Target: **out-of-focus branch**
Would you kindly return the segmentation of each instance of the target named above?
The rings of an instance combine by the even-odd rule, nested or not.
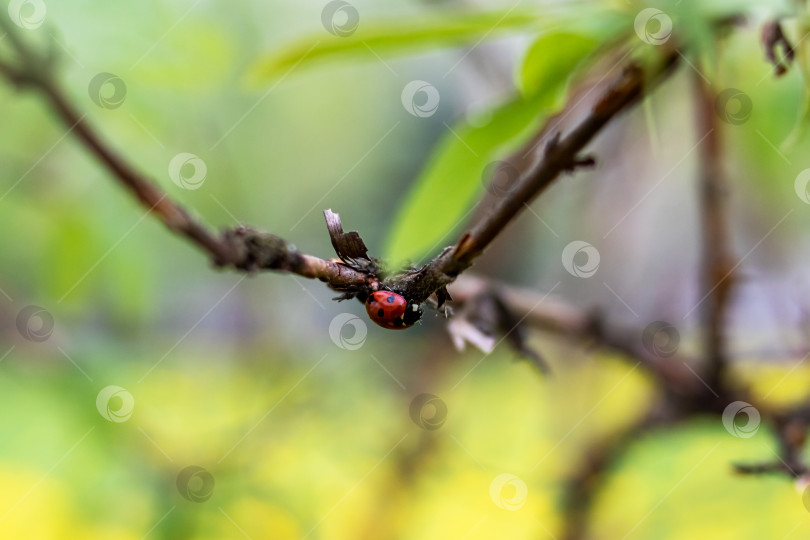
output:
[[[609,327],[597,311],[586,311],[545,295],[537,291],[521,289],[476,276],[465,274],[457,279],[453,288],[453,305],[460,305],[482,294],[490,292],[496,294],[512,313],[514,318],[533,328],[554,333],[576,342],[589,341],[624,354],[630,361],[639,363],[646,368],[667,392],[671,392],[685,399],[690,396],[702,395],[706,389],[686,366],[687,359],[676,357],[661,357],[644,347],[641,329],[619,329]]]
[[[723,389],[725,382],[723,378],[729,361],[725,326],[733,286],[735,282],[730,244],[729,221],[726,204],[727,190],[722,164],[722,150],[721,133],[718,129],[714,93],[702,76],[696,73],[693,77],[695,92],[697,135],[702,141],[699,149],[700,165],[698,184],[702,242],[701,276],[702,290],[702,314],[704,321],[704,342],[705,368],[707,384],[716,389]]]
[[[564,487],[563,509],[564,531],[561,538],[565,540],[583,540],[587,538],[588,518],[594,499],[600,491],[610,472],[636,441],[642,436],[677,421],[677,418],[667,416],[666,412],[656,409],[636,421],[601,440],[598,444],[593,444],[585,454],[573,475],[568,478]]]
[[[766,59],[774,66],[774,72],[777,78],[784,75],[795,58],[795,52],[793,46],[784,34],[780,21],[777,18],[764,22],[760,36]],[[781,55],[779,52],[781,48]]]
[[[797,477],[810,474],[810,468],[805,462],[802,455],[807,439],[807,435],[810,424],[810,404],[802,404],[786,411],[774,413],[768,413],[770,423],[773,424],[779,446],[777,460],[755,463],[738,463],[733,465],[737,473],[754,475],[763,474],[779,474]]]

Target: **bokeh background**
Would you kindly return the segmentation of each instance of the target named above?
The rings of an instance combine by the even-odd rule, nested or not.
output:
[[[38,96],[0,85],[0,246],[0,537],[41,539],[240,538],[553,538],[561,533],[561,488],[589,444],[642,415],[653,388],[635,362],[591,347],[532,332],[531,340],[554,369],[546,378],[502,347],[491,354],[454,350],[442,319],[429,310],[422,325],[406,332],[388,332],[369,323],[360,302],[332,303],[333,291],[298,277],[273,274],[246,276],[213,270],[203,255],[144,213],[50,114]],[[250,77],[260,65],[309,43],[339,41],[322,23],[326,2],[151,0],[133,3],[48,1],[44,24],[21,34],[60,53],[59,77],[94,126],[173,197],[214,228],[248,224],[286,237],[306,253],[332,256],[321,211],[339,211],[347,230],[359,230],[372,252],[418,262],[454,240],[465,221],[436,212],[409,224],[405,208],[439,150],[491,120],[488,111],[517,95],[513,76],[535,36],[550,31],[545,19],[607,24],[597,10],[614,8],[631,36],[633,19],[646,4],[621,2],[517,3],[538,11],[537,23],[451,43],[415,45],[409,55],[364,47],[264,77]],[[557,183],[497,241],[475,270],[585,309],[600,308],[611,323],[639,329],[663,319],[678,327],[686,355],[698,351],[699,239],[696,204],[696,139],[690,95],[692,70],[687,64],[666,86],[600,136],[593,147],[601,166]],[[794,181],[808,165],[800,122],[806,97],[800,68],[776,81],[758,46],[757,14],[695,67],[718,88],[740,88],[753,105],[741,122],[722,122],[732,201],[734,244],[743,278],[732,308],[734,376],[771,404],[790,403],[806,396],[810,375],[805,363],[809,200]],[[590,531],[593,538],[801,538],[810,533],[810,516],[794,483],[787,479],[734,475],[732,462],[773,459],[776,444],[765,425],[750,438],[735,437],[715,418],[705,418],[636,440],[598,496]],[[515,4],[352,0],[362,33],[377,23],[428,22],[438,29],[469,10],[515,10]],[[504,156],[510,149],[483,145],[449,166],[444,197],[463,208],[485,191],[478,162]],[[598,275],[586,280],[567,273],[559,257],[573,240],[589,241],[601,253]],[[413,80],[428,81],[440,95],[439,105],[423,118],[403,107],[402,89]],[[185,190],[170,179],[169,162],[183,151],[199,157],[206,169],[203,184]],[[111,73],[126,85],[123,97],[110,85],[94,101],[89,84],[101,73]],[[433,234],[430,251],[402,230],[411,228]],[[462,181],[473,199],[452,200]]]

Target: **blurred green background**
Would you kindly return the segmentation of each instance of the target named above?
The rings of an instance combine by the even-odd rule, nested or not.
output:
[[[537,333],[530,339],[554,367],[547,379],[500,347],[492,354],[454,351],[441,319],[428,310],[423,324],[404,333],[389,332],[369,324],[360,303],[332,303],[333,291],[298,277],[270,274],[247,276],[213,270],[202,255],[146,214],[54,119],[36,95],[0,86],[0,230],[4,231],[0,256],[0,537],[41,539],[238,538],[553,538],[561,533],[561,484],[578,466],[585,447],[642,415],[654,389],[642,371],[627,359]],[[217,228],[245,223],[286,237],[306,253],[332,256],[321,210],[340,211],[346,230],[359,230],[372,252],[417,260],[452,242],[472,201],[484,192],[480,163],[463,152],[447,164],[448,217],[440,205],[414,223],[404,206],[439,146],[457,144],[459,130],[490,123],[487,111],[514,98],[513,75],[536,35],[550,32],[546,20],[612,25],[632,36],[633,16],[648,4],[622,2],[520,3],[538,11],[536,26],[513,21],[512,32],[463,36],[470,47],[415,46],[413,55],[393,56],[369,46],[256,81],[248,76],[260,60],[294,53],[301,43],[337,42],[321,23],[325,2],[150,0],[134,3],[48,2],[45,23],[22,36],[55,47],[62,59],[59,76],[88,117],[114,145],[199,218]],[[685,354],[697,351],[697,313],[684,317],[701,297],[696,277],[697,243],[690,66],[594,144],[601,167],[560,181],[496,242],[477,270],[587,308],[600,307],[611,322],[639,328],[662,318],[679,326]],[[795,194],[794,178],[808,166],[805,136],[793,130],[805,99],[800,69],[776,81],[758,49],[756,19],[730,36],[702,68],[716,86],[740,88],[754,102],[751,117],[742,125],[723,125],[733,201],[735,252],[747,255],[733,313],[735,376],[770,404],[795,402],[806,395],[810,372],[800,361],[805,349],[809,206]],[[636,440],[599,495],[590,530],[592,538],[801,538],[810,534],[810,516],[792,482],[786,479],[734,476],[731,462],[774,459],[775,441],[764,425],[751,439],[735,438],[717,418],[702,419]],[[458,12],[514,9],[513,2],[470,3],[354,0],[361,34],[376,22],[423,21],[439,32]],[[601,252],[599,275],[590,281],[572,277],[560,265],[561,248],[577,238],[592,242]],[[413,80],[430,81],[442,96],[436,113],[422,119],[405,111],[400,93]],[[208,173],[199,189],[183,190],[168,177],[169,161],[183,151],[203,159]],[[91,79],[107,71],[126,84],[124,103],[109,110],[96,105],[87,91]],[[54,319],[53,333],[43,341],[26,339],[16,320],[28,305],[41,306]],[[349,328],[329,327],[344,312],[357,316],[366,340]],[[492,497],[492,481],[507,472],[519,480]],[[425,392],[440,397],[438,401],[413,414],[412,401]],[[192,465],[204,469],[178,488],[178,475]],[[437,412],[444,421],[436,430],[419,426]],[[495,159],[510,150],[481,143]],[[595,9],[615,9],[615,19],[601,19]]]

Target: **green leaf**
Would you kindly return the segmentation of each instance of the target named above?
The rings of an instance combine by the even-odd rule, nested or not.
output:
[[[546,33],[537,38],[527,50],[518,74],[518,84],[524,95],[546,93],[551,107],[561,107],[571,79],[593,59],[600,50],[608,49],[623,36],[633,31],[633,20],[625,13],[606,10],[587,18],[573,21],[562,29]]]
[[[564,32],[546,34],[540,37],[529,47],[520,71],[520,82],[522,92],[526,95],[546,94],[552,105],[557,105],[562,100],[570,77],[583,60],[596,50],[600,43],[597,39],[591,36],[575,33]]]
[[[387,57],[458,45],[484,38],[494,38],[503,33],[520,29],[536,29],[549,23],[547,18],[541,19],[537,12],[531,11],[510,10],[481,13],[443,15],[427,20],[423,18],[389,23],[378,22],[365,24],[362,20],[353,34],[341,37],[331,35],[324,31],[307,37],[260,58],[249,71],[249,81],[255,83],[263,82],[283,75],[293,67],[297,69],[329,59],[376,60],[376,56]]]
[[[617,24],[622,18],[606,18],[604,28],[590,27],[552,33],[541,36],[529,49],[520,73],[524,95],[496,109],[487,125],[475,127],[463,121],[446,134],[397,215],[386,243],[386,260],[392,263],[404,260],[416,260],[454,240],[453,234],[465,221],[478,196],[491,179],[483,177],[488,165],[520,147],[536,130],[541,120],[562,105],[571,75],[601,46],[615,38],[617,32],[626,31],[627,25]]]
[[[483,172],[493,160],[501,159],[528,139],[544,116],[545,106],[543,98],[537,96],[531,99],[518,98],[495,109],[484,125],[473,125],[468,122],[457,123],[448,131],[407,198],[400,208],[386,242],[385,260],[391,263],[418,259],[454,240],[453,233],[464,224],[466,215],[489,179],[482,179]]]

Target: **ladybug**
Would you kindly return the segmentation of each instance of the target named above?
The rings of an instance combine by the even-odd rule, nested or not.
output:
[[[383,290],[374,292],[369,295],[365,303],[366,310],[371,320],[380,326],[389,329],[404,329],[410,327],[421,318],[423,311],[416,302],[409,302],[402,296],[391,291],[387,291]]]

